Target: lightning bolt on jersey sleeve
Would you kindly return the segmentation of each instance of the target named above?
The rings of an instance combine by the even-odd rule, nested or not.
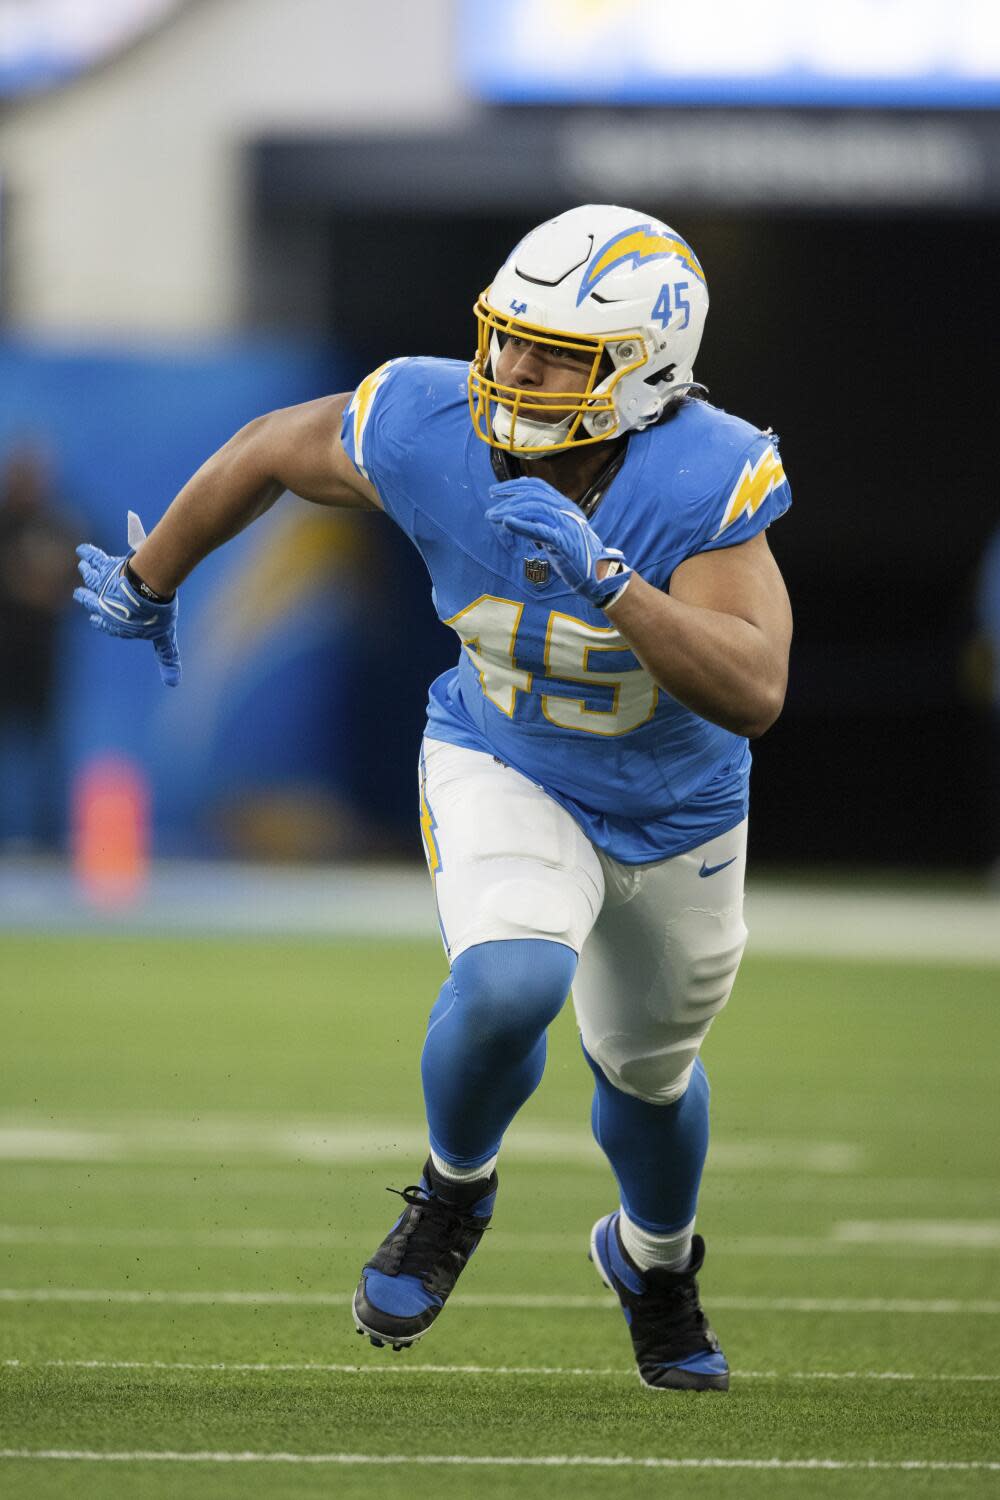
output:
[[[765,529],[791,506],[791,492],[778,449],[778,437],[771,432],[757,436],[741,458],[737,471],[729,476],[722,491],[706,509],[704,539],[696,550],[704,551],[733,546],[745,542]]]
[[[413,437],[406,367],[413,361],[400,358],[387,361],[367,375],[358,385],[344,414],[341,431],[342,445],[359,473],[375,487],[386,511],[408,533],[412,532],[413,506],[399,480],[405,472]]]

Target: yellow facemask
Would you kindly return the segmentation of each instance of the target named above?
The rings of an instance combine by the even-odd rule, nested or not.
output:
[[[479,297],[473,308],[478,327],[477,353],[469,368],[468,391],[471,418],[476,435],[490,446],[513,454],[539,455],[609,440],[621,426],[614,400],[614,388],[627,373],[645,363],[646,353],[644,339],[636,332],[586,336],[537,326],[493,309],[486,300],[488,290]],[[582,391],[540,393],[498,383],[493,377],[494,335],[498,345],[511,336],[542,346],[567,350],[590,361],[589,373]],[[504,427],[509,420],[509,439],[498,437],[493,422],[498,409],[505,414]],[[613,370],[609,379],[600,374],[606,353]]]

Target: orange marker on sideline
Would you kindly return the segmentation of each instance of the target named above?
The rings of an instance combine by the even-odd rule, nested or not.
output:
[[[88,762],[77,778],[73,789],[72,822],[73,863],[75,876],[87,899],[95,905],[115,908],[133,903],[145,887],[149,869],[149,789],[147,777],[135,763],[119,755],[106,755]]]

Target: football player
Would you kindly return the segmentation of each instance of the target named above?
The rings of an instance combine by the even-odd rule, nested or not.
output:
[[[789,601],[764,531],[791,503],[775,437],[709,404],[692,374],[709,302],[704,271],[691,247],[668,225],[622,206],[584,205],[546,222],[523,238],[475,306],[479,345],[473,362],[399,357],[373,371],[354,392],[263,415],[237,434],[187,484],[147,539],[132,519],[127,556],[79,548],[84,585],[76,595],[101,631],[152,639],[166,683],[179,680],[176,589],[199,560],[262,513],[286,489],[319,504],[383,510],[410,536],[431,575],[435,608],[459,638],[458,664],[432,684],[419,770],[420,825],[451,970],[430,1015],[421,1064],[431,1149],[419,1184],[403,1190],[403,1212],[363,1269],[353,1305],[356,1327],[376,1345],[409,1346],[429,1330],[491,1219],[503,1133],[543,1076],[547,1028],[572,990],[585,1058],[594,1075],[592,1128],[616,1178],[619,1205],[593,1226],[590,1257],[624,1309],[642,1381],[653,1388],[727,1389],[729,1367],[698,1300],[704,1241],[695,1232],[696,1203],[708,1139],[708,1081],[698,1051],[730,994],[746,940],[742,911],[750,756],[747,742],[773,724],[783,704],[791,630]]]

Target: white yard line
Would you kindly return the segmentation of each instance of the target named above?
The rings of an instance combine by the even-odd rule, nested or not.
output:
[[[131,1247],[149,1249],[194,1248],[200,1250],[307,1251],[368,1250],[380,1231],[376,1227],[346,1231],[297,1228],[283,1229],[256,1227],[203,1229],[49,1226],[0,1224],[0,1245],[94,1248]],[[861,1252],[874,1257],[909,1255],[926,1258],[966,1250],[977,1252],[1000,1250],[1000,1226],[956,1221],[920,1225],[912,1236],[907,1231],[908,1220],[880,1225],[847,1221],[835,1225],[828,1236],[741,1235],[721,1237],[713,1241],[713,1258],[758,1256],[772,1258],[849,1257]],[[505,1254],[566,1255],[578,1260],[586,1245],[586,1235],[581,1232],[509,1231],[491,1230],[490,1251]]]
[[[0,1288],[0,1303],[100,1303],[134,1305],[219,1306],[346,1306],[351,1292],[323,1292],[66,1288],[46,1287],[38,1288]],[[732,1311],[826,1313],[890,1313],[928,1315],[967,1314],[981,1316],[1000,1315],[1000,1300],[984,1299],[848,1298],[776,1298],[712,1295],[712,1308]],[[457,1294],[453,1303],[469,1308],[580,1310],[617,1310],[619,1304],[610,1293],[603,1296],[544,1294]]]
[[[29,1371],[39,1368],[58,1369],[216,1373],[263,1373],[346,1374],[364,1376],[384,1376],[430,1374],[464,1376],[468,1375],[552,1378],[637,1378],[635,1368],[459,1365],[453,1366],[380,1359],[362,1365],[339,1363],[293,1362],[218,1362],[107,1360],[96,1359],[27,1361],[10,1358],[0,1361],[0,1367]],[[890,1371],[768,1371],[734,1370],[733,1377],[747,1380],[937,1382],[991,1383],[1000,1381],[1000,1374],[978,1373],[923,1373]]]
[[[384,1162],[390,1169],[399,1161],[417,1165],[427,1153],[426,1128],[413,1122],[371,1121],[208,1115],[198,1118],[143,1115],[109,1116],[94,1114],[57,1121],[8,1112],[0,1114],[0,1160],[68,1162],[155,1162],[220,1155],[265,1157],[305,1164]],[[793,1171],[835,1175],[858,1172],[864,1164],[863,1149],[847,1141],[760,1139],[712,1143],[710,1160],[713,1170],[750,1171]],[[556,1123],[525,1127],[515,1123],[504,1142],[504,1159],[605,1166],[604,1159],[587,1129]]]
[[[832,1471],[914,1471],[959,1472],[1000,1470],[1000,1461],[910,1459],[893,1461],[875,1460],[716,1458],[679,1458],[571,1455],[519,1456],[341,1453],[310,1454],[275,1452],[234,1452],[150,1450],[123,1451],[0,1449],[0,1459],[127,1463],[147,1462],[367,1466],[445,1466],[456,1467],[656,1469],[677,1470],[700,1469]]]
[[[957,1249],[991,1250],[1000,1248],[1000,1221],[899,1219],[872,1221],[844,1221],[834,1225],[834,1237],[841,1243],[853,1249],[859,1247],[882,1247],[896,1254],[900,1248],[930,1248],[949,1251]]]

